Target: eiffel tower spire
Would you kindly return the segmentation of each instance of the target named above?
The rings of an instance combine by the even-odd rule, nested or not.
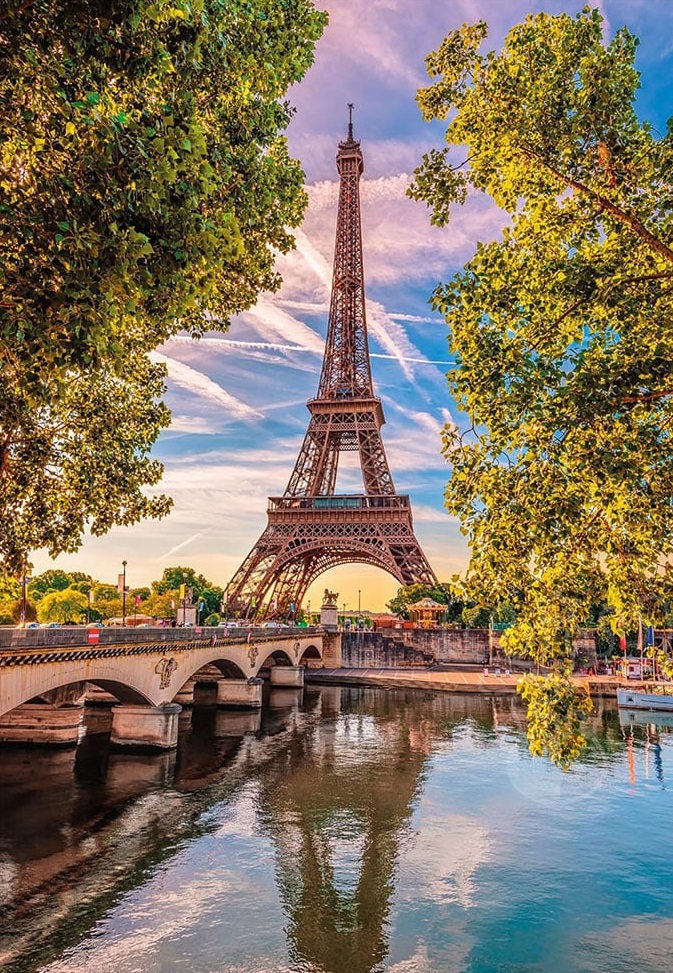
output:
[[[308,587],[321,573],[338,564],[362,562],[383,568],[404,584],[417,582],[436,583],[435,576],[414,535],[409,497],[396,494],[379,429],[385,422],[381,401],[374,395],[367,336],[359,184],[365,166],[359,142],[353,138],[352,105],[349,105],[348,137],[339,143],[336,162],[340,182],[331,299],[325,353],[316,397],[306,403],[310,413],[309,427],[283,497],[269,499],[267,528],[228,585],[228,605],[238,612],[265,614],[270,610],[287,611],[292,603],[297,609]],[[344,451],[358,452],[365,493],[352,495],[335,494],[339,457]]]
[[[304,442],[284,496],[334,494],[340,452],[359,450],[360,454],[365,493],[369,495],[393,495],[395,491],[379,431],[385,421],[380,399],[374,397],[367,337],[359,184],[364,164],[359,142],[353,139],[352,111],[353,106],[349,105],[348,139],[339,143],[336,161],[340,184],[330,309],[325,353],[317,396],[307,404],[312,417]]]
[[[365,168],[359,142],[353,140],[352,106],[348,106],[351,112],[347,140],[340,143],[336,161],[340,185],[334,259],[332,292],[325,354],[317,398],[334,398],[346,396],[373,396],[373,388],[367,342],[359,188],[359,180]]]

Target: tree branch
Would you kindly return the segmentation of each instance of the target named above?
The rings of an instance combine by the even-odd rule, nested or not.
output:
[[[669,262],[673,264],[673,251],[651,233],[639,219],[617,206],[604,196],[582,183],[561,172],[548,162],[543,155],[534,149],[523,147],[523,151],[527,156],[535,158],[560,180],[579,192],[584,193],[597,202],[602,209],[610,213],[620,222],[628,226],[645,242]]]
[[[663,391],[647,393],[639,395],[628,396],[620,399],[620,402],[624,404],[629,404],[633,403],[654,401],[658,399],[673,395],[673,389]]]
[[[5,12],[4,14],[0,14],[0,22],[9,19],[14,16],[33,6],[36,0],[26,0],[18,6]]]

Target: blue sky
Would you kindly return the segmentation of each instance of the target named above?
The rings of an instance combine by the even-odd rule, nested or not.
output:
[[[155,453],[166,465],[162,490],[174,497],[174,510],[167,519],[113,530],[103,538],[87,538],[77,555],[58,557],[56,566],[84,571],[113,584],[125,558],[130,585],[147,584],[171,564],[190,565],[224,587],[266,525],[267,497],[283,494],[310,418],[304,402],[316,393],[326,330],[337,201],[336,144],[346,134],[347,102],[355,102],[354,129],[362,144],[366,168],[361,186],[369,340],[376,394],[382,399],[387,422],[382,432],[397,491],[411,495],[417,535],[438,576],[444,580],[467,566],[467,549],[456,522],[443,508],[443,491],[449,472],[441,455],[441,429],[446,422],[460,421],[445,386],[449,359],[444,320],[431,312],[427,300],[436,283],[449,278],[471,255],[477,241],[495,237],[503,220],[485,199],[473,196],[447,229],[430,228],[427,208],[405,197],[405,190],[424,151],[441,143],[443,126],[423,124],[414,100],[417,88],[425,84],[424,59],[451,29],[483,17],[489,24],[489,47],[499,47],[508,29],[532,11],[577,13],[583,3],[506,0],[318,0],[316,5],[329,11],[331,21],[317,48],[315,64],[302,83],[289,92],[297,111],[288,134],[291,152],[302,161],[311,202],[293,253],[278,260],[284,283],[279,293],[263,295],[254,309],[236,318],[226,336],[214,332],[197,342],[178,335],[156,353],[169,367],[167,400],[174,422],[156,444]],[[671,108],[673,65],[673,4],[668,0],[604,0],[599,4],[608,37],[624,23],[641,39],[636,63],[642,75],[638,112],[663,133]],[[325,586],[340,592],[339,602],[357,609],[359,590],[362,607],[380,611],[399,583],[381,571],[353,564],[322,575],[308,594],[316,608]],[[345,465],[337,489],[360,491],[360,472]],[[35,573],[55,565],[42,552],[34,555]]]

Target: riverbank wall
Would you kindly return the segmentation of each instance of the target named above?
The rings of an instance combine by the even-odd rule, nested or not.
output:
[[[520,671],[532,669],[532,661],[504,655],[500,642],[500,632],[483,629],[451,629],[439,628],[377,631],[359,630],[343,631],[341,644],[342,666],[348,668],[369,668],[384,669],[427,666],[432,664],[458,666],[482,666],[493,665]],[[575,652],[587,666],[596,664],[595,640],[591,632],[581,632],[575,641]]]
[[[405,667],[427,666],[433,663],[444,663],[482,666],[488,664],[490,650],[489,631],[480,629],[436,629],[399,630],[393,633],[378,631],[347,631],[342,633],[342,665],[347,668],[370,668],[385,669]]]
[[[324,669],[306,670],[306,683],[376,686],[389,689],[397,688],[456,693],[473,693],[497,696],[516,695],[517,686],[522,674],[486,667],[489,671],[447,671],[409,668],[397,669],[351,668],[343,667],[336,669]],[[576,675],[571,678],[575,684],[586,689],[593,698],[616,698],[617,688],[623,688],[625,682],[610,676],[595,676],[589,677]],[[628,686],[635,689],[642,688],[642,684],[629,679]]]

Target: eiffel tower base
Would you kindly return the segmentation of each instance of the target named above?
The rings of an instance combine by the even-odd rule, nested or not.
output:
[[[289,613],[300,604],[310,584],[325,571],[344,564],[365,563],[382,569],[392,575],[403,585],[418,583],[435,584],[436,578],[414,534],[409,497],[403,495],[373,496],[271,497],[266,529],[230,583],[229,605],[232,610],[247,617]]]

